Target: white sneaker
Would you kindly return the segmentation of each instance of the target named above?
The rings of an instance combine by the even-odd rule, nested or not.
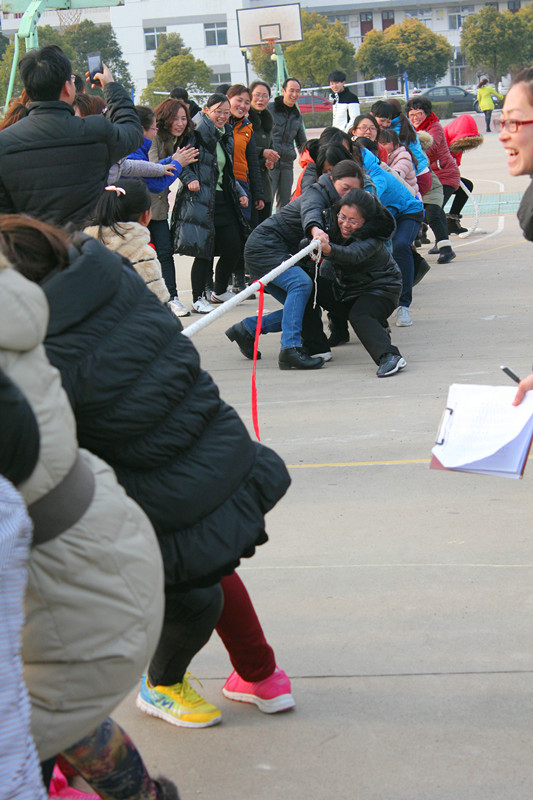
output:
[[[411,326],[413,323],[408,308],[401,306],[399,306],[396,311],[396,321],[395,323],[397,327],[404,327]]]
[[[209,313],[214,310],[213,308],[207,301],[203,296],[196,301],[192,305],[192,309],[193,313],[205,314]]]
[[[211,293],[211,302],[216,304],[220,304],[225,302],[233,298],[234,294],[231,292],[227,291],[220,294]]]
[[[185,317],[190,315],[189,311],[179,299],[176,295],[175,297],[171,298],[168,304],[171,311],[178,317]]]
[[[311,357],[314,358],[318,357],[322,358],[325,362],[331,361],[333,357],[331,351],[325,351],[327,352],[311,354]]]

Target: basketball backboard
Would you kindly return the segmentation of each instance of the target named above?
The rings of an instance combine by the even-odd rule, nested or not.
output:
[[[78,9],[124,5],[124,0],[49,0],[46,4],[46,10],[69,9],[67,8]],[[1,4],[3,13],[24,13],[30,5],[30,0],[2,0]]]
[[[258,45],[294,42],[302,40],[302,31],[300,9],[300,3],[293,3],[285,5],[277,5],[251,9],[236,9],[239,37],[239,44],[241,48],[250,47]]]

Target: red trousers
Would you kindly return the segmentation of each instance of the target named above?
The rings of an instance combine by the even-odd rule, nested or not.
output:
[[[267,642],[249,595],[240,577],[235,572],[221,580],[221,585],[224,596],[224,608],[216,626],[216,630],[227,650],[232,664],[238,675],[246,681],[257,682],[270,676],[277,667],[273,650]]]

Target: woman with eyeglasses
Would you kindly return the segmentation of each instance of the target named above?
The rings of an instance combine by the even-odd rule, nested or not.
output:
[[[249,119],[253,127],[253,131],[260,167],[264,199],[264,206],[261,210],[252,206],[252,227],[255,227],[271,215],[273,196],[272,189],[271,170],[280,157],[278,153],[273,149],[272,140],[273,117],[268,108],[271,96],[271,91],[269,85],[261,80],[255,80],[250,86],[251,104],[248,114]]]
[[[341,318],[349,321],[357,336],[378,367],[377,377],[385,377],[395,374],[407,365],[397,347],[391,343],[387,320],[397,306],[402,288],[402,274],[390,251],[390,239],[396,227],[392,214],[372,195],[361,189],[354,189],[342,197],[326,216],[326,230],[330,240],[321,244],[325,260],[317,281],[316,308],[308,307],[304,317],[303,334],[305,346],[316,347],[325,342],[320,308],[324,308]]]
[[[496,128],[500,131],[498,137],[506,153],[509,173],[514,176],[526,175],[533,176],[533,127],[533,89],[533,66],[523,70],[516,75],[506,96],[500,120],[495,121]],[[531,182],[522,199],[517,216],[526,240],[533,241],[533,182]],[[514,404],[518,406],[527,391],[533,390],[533,373],[520,382]]]
[[[386,148],[379,143],[379,139],[381,132],[381,128],[377,120],[373,114],[368,113],[357,116],[349,132],[354,142],[362,136],[378,143],[379,159],[386,164],[388,163],[388,154]]]
[[[408,114],[409,120],[417,132],[424,131],[432,137],[433,142],[426,152],[430,167],[441,183],[443,188],[443,208],[460,186],[460,174],[458,166],[449,149],[444,131],[436,114],[432,112],[432,102],[427,96],[415,96],[407,103],[406,110]],[[437,226],[438,222],[428,220],[437,237],[435,251],[439,254],[438,263],[449,263],[456,257],[450,242],[445,218],[441,229]]]
[[[176,199],[171,218],[171,229],[175,252],[194,257],[191,274],[193,300],[192,309],[194,313],[205,314],[213,310],[205,295],[205,289],[211,278],[215,254],[219,256],[215,271],[213,292],[209,292],[209,302],[222,303],[234,296],[227,289],[232,274],[238,267],[248,229],[240,209],[248,206],[248,198],[245,191],[236,181],[233,166],[233,129],[229,122],[231,110],[228,98],[224,94],[215,93],[209,97],[202,112],[195,117],[196,126],[190,141],[199,151],[198,163],[183,170],[184,187]]]

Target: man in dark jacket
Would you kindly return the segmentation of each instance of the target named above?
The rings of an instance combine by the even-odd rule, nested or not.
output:
[[[273,196],[277,210],[288,203],[292,194],[293,174],[293,165],[296,158],[295,141],[298,148],[307,142],[303,121],[297,103],[301,88],[299,81],[294,78],[287,78],[283,84],[281,96],[276,97],[268,107],[272,115],[274,122],[272,133],[273,149],[279,154],[280,158],[274,165],[271,174]]]
[[[58,46],[48,46],[27,53],[19,63],[19,70],[30,101],[28,116],[0,132],[0,213],[22,212],[60,225],[70,222],[81,228],[92,212],[106,184],[109,168],[117,161],[137,149],[143,143],[143,132],[132,101],[123,87],[113,81],[113,77],[107,66],[94,77],[103,86],[108,116],[97,115],[81,118],[75,116],[72,104],[76,90],[70,61]]]

